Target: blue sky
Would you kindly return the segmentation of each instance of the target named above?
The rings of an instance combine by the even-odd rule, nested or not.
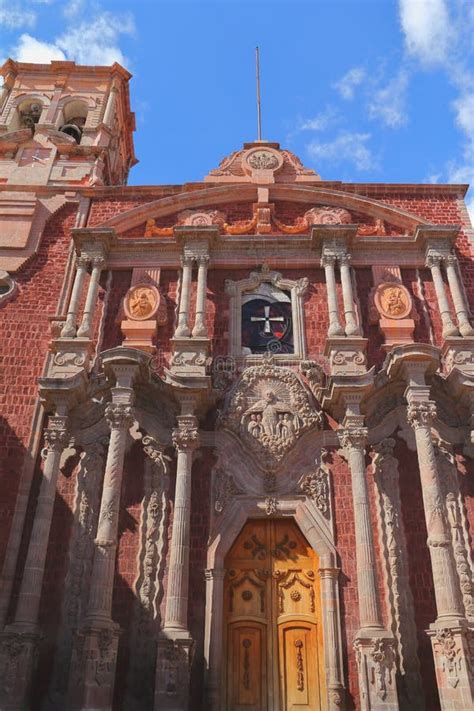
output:
[[[0,56],[40,62],[63,57],[82,63],[123,63],[134,75],[131,84],[132,107],[137,115],[136,152],[140,162],[131,172],[130,184],[178,183],[199,180],[227,154],[256,137],[254,49],[258,43],[261,53],[263,138],[280,142],[327,179],[367,182],[474,182],[474,0],[457,0],[138,0],[134,2],[99,0],[0,0]]]

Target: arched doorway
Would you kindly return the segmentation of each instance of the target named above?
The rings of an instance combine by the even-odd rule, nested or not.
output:
[[[325,708],[323,638],[318,558],[292,519],[251,520],[247,522],[225,558],[224,613],[224,632],[223,697],[227,711],[284,711],[310,709],[314,711]]]

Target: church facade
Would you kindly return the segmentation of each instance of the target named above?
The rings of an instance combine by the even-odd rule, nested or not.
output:
[[[1,470],[0,706],[1,710],[179,710],[466,710],[474,708],[474,603],[472,533],[474,525],[474,339],[470,307],[474,297],[474,271],[464,185],[360,184],[325,181],[290,151],[268,141],[250,142],[223,159],[201,182],[182,185],[127,186],[127,175],[135,160],[128,72],[121,67],[86,67],[63,61],[38,65],[6,61],[0,100],[0,236]]]

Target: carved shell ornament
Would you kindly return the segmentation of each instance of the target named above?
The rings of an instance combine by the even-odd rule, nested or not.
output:
[[[153,319],[157,312],[160,304],[160,296],[157,288],[148,284],[137,284],[130,288],[127,293],[124,300],[124,310],[128,319],[138,321]]]
[[[254,171],[271,171],[272,173],[278,171],[283,165],[283,157],[279,151],[269,148],[261,148],[253,148],[243,154],[242,161],[242,166],[246,174],[250,174]]]
[[[248,368],[228,397],[225,409],[220,421],[221,426],[237,435],[244,446],[254,454],[263,466],[270,468],[276,466],[304,433],[313,428],[322,428],[322,415],[311,405],[307,392],[297,377],[291,370],[265,364]]]

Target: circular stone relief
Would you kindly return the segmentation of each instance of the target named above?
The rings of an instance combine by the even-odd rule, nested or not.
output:
[[[160,301],[160,296],[157,288],[146,284],[137,284],[129,289],[125,297],[124,304],[124,310],[128,319],[138,321],[151,319],[156,315]]]
[[[245,172],[250,173],[255,170],[263,170],[275,172],[283,165],[283,159],[277,151],[265,148],[255,148],[247,152],[243,159],[243,165]]]
[[[374,298],[375,305],[380,314],[391,319],[401,319],[409,317],[412,307],[412,302],[411,297],[407,289],[403,285],[396,283],[382,283],[377,287]]]

